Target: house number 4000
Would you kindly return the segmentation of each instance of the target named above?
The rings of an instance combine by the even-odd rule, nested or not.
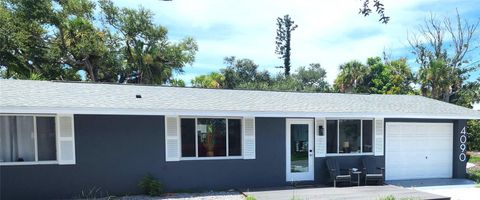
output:
[[[466,153],[465,155],[466,149],[466,142],[467,140],[466,127],[463,127],[462,132],[461,130],[460,141],[460,148],[461,152],[459,156],[459,160],[463,162],[464,161],[466,160]]]

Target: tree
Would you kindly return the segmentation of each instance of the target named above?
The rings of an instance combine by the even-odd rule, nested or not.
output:
[[[384,5],[379,1],[381,0],[373,0],[374,4],[373,5],[373,9],[374,7],[376,11],[379,16],[380,16],[379,21],[385,24],[387,24],[390,19],[390,17],[386,16],[384,12]],[[370,15],[372,11],[369,0],[359,0],[363,2],[363,5],[360,9],[359,14],[366,16]]]
[[[290,74],[290,56],[291,46],[290,48],[291,42],[291,33],[298,27],[290,17],[289,15],[285,15],[283,18],[279,17],[277,19],[277,25],[276,48],[275,53],[278,54],[280,59],[283,59],[284,64],[283,65],[284,70],[285,72],[285,76],[289,76]]]
[[[470,151],[480,151],[480,120],[468,120],[467,123],[467,135],[468,139],[467,142],[467,146]]]
[[[478,103],[480,100],[480,79],[473,82],[466,82],[472,73],[480,68],[479,65],[469,64],[468,56],[475,47],[472,43],[475,39],[479,37],[477,29],[480,23],[480,19],[472,23],[466,20],[461,18],[457,10],[454,23],[449,17],[439,18],[431,14],[419,28],[415,34],[408,38],[410,44],[416,57],[416,61],[420,64],[420,68],[416,76],[417,82],[420,86],[422,95],[447,102],[471,108],[473,103]],[[480,150],[478,144],[480,137],[480,124],[478,120],[468,120],[467,131],[469,135],[468,145],[471,150]]]
[[[225,83],[224,87],[227,88],[232,89],[236,88],[240,85],[248,83],[263,82],[270,82],[270,77],[269,73],[265,71],[261,72],[258,72],[258,65],[253,61],[249,59],[237,59],[233,56],[224,58],[224,63],[228,66],[225,68],[220,70],[225,78]]]
[[[334,82],[334,89],[340,92],[355,93],[363,93],[368,91],[367,87],[364,83],[365,78],[369,73],[369,68],[363,64],[358,61],[354,60],[341,65],[339,66],[340,72]]]
[[[431,14],[414,34],[408,37],[409,43],[416,57],[416,61],[420,65],[420,69],[416,76],[417,81],[420,85],[422,95],[445,101],[450,102],[461,89],[465,80],[467,80],[472,72],[478,69],[479,67],[464,65],[470,61],[465,58],[474,46],[471,43],[473,38],[478,37],[477,28],[480,22],[480,19],[473,23],[461,18],[457,10],[455,24],[447,17],[441,19]],[[448,35],[451,41],[446,41],[446,35]]]
[[[121,74],[120,81],[126,80],[129,82],[153,84],[161,84],[169,82],[174,72],[182,73],[184,65],[193,63],[195,54],[198,49],[196,42],[191,38],[186,38],[179,43],[172,43],[167,40],[167,28],[153,24],[152,19],[153,14],[149,11],[142,8],[137,10],[126,8],[120,9],[114,6],[110,0],[100,0],[100,6],[105,14],[104,18],[107,24],[115,30],[123,44],[120,50],[128,65],[126,68],[126,73]]]
[[[80,80],[80,74],[84,75],[83,80],[98,82],[127,82],[161,84],[170,82],[174,73],[182,73],[185,65],[193,62],[197,47],[195,40],[188,38],[176,44],[167,40],[167,30],[163,27],[153,24],[151,12],[142,8],[138,9],[121,9],[115,6],[108,0],[99,1],[101,12],[101,20],[93,16],[97,7],[95,3],[89,0],[64,1],[48,0],[26,0],[22,1],[14,0],[1,0],[0,5],[0,61],[1,77],[6,78],[16,78],[25,79],[34,74],[43,79],[52,80]]]
[[[180,79],[173,79],[170,81],[170,85],[176,87],[185,87],[186,85],[184,81]]]
[[[308,68],[304,67],[301,67],[298,69],[296,74],[294,74],[294,78],[298,80],[299,81],[303,91],[322,92],[328,92],[330,91],[330,87],[328,83],[325,79],[326,79],[326,70],[322,68],[320,64],[318,63],[311,63]]]
[[[367,63],[368,68],[369,66],[369,73],[364,82],[368,84],[368,93],[375,94],[410,94],[414,93],[412,86],[413,82],[413,75],[409,67],[406,62],[406,58],[403,58],[391,61],[387,61],[383,63],[380,57],[374,57],[372,58],[368,58]]]
[[[194,78],[191,82],[193,86],[193,87],[210,88],[222,88],[224,83],[225,77],[221,74],[217,72],[213,72],[207,75],[201,75]]]
[[[77,71],[70,66],[62,64],[61,49],[55,44],[55,38],[59,38],[59,33],[56,24],[61,15],[68,15],[71,19],[62,19],[65,21],[72,21],[80,17],[87,17],[89,16],[85,10],[88,10],[88,4],[82,1],[78,2],[71,2],[66,6],[64,1],[59,3],[59,9],[53,10],[52,1],[22,1],[4,0],[0,2],[0,24],[3,24],[0,28],[1,39],[0,44],[0,66],[3,66],[2,75],[5,78],[13,78],[26,79],[33,74],[42,78],[53,80],[78,80]],[[77,9],[73,9],[74,5],[77,5]],[[44,27],[50,26],[48,30]]]

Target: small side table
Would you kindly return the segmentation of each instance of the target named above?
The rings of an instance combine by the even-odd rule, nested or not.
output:
[[[356,180],[357,186],[360,186],[360,176],[362,173],[362,171],[358,170],[356,171],[352,171],[352,174],[356,174],[357,176],[357,182]],[[354,181],[353,183],[355,183]]]

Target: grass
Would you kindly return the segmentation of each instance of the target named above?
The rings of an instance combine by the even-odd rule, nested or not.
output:
[[[249,195],[244,199],[247,200],[256,200],[256,198],[250,195]]]
[[[471,155],[471,156],[468,162],[473,163],[477,165],[480,165],[480,156]]]
[[[476,181],[479,185],[476,186],[479,187],[480,184],[480,156],[476,155],[471,155],[469,162],[475,164],[476,166],[471,168],[467,170],[467,174],[469,179]]]

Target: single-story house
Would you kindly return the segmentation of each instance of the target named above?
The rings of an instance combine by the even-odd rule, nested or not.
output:
[[[480,119],[480,112],[420,96],[282,92],[241,90],[209,89],[132,85],[18,80],[0,80],[0,199],[43,199],[81,197],[81,192],[99,191],[103,194],[120,195],[139,193],[138,183],[148,173],[159,179],[168,191],[267,187],[289,185],[293,182],[322,184],[330,181],[325,160],[334,157],[345,167],[359,167],[363,158],[371,157],[375,165],[385,168],[385,178],[389,180],[435,178],[464,178],[466,173],[466,119]]]

